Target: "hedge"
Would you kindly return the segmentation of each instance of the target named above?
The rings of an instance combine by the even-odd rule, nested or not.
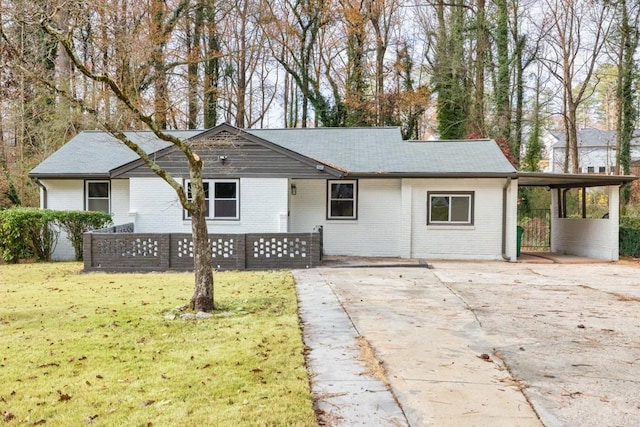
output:
[[[638,228],[620,227],[619,232],[619,254],[629,256],[640,257],[640,229]]]
[[[49,261],[57,244],[58,238],[62,230],[66,231],[67,237],[74,247],[76,260],[81,260],[83,256],[82,251],[82,236],[84,232],[103,227],[111,223],[111,215],[103,212],[83,211],[57,211],[44,209],[26,208],[12,208],[0,211],[0,252],[4,261],[10,263],[15,263],[24,258],[34,258],[40,261]]]
[[[620,219],[620,227],[622,227],[640,229],[640,217],[632,216],[621,216]]]
[[[111,224],[112,220],[111,215],[103,212],[91,211],[58,211],[59,213],[57,220],[62,230],[66,231],[68,240],[72,243],[75,253],[75,259],[80,262],[83,258],[83,234],[89,231],[106,227]]]
[[[41,211],[36,209],[22,208],[12,208],[0,212],[0,248],[2,252],[2,257],[5,262],[16,263],[19,259],[34,257],[39,260],[49,260],[57,242],[58,234],[52,226],[54,219],[50,211]]]
[[[634,217],[624,216],[620,218],[619,239],[619,254],[622,255],[640,257],[640,217]]]

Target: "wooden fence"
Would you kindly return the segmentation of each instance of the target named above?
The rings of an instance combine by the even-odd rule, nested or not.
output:
[[[84,271],[136,272],[153,271],[186,271],[193,270],[193,249],[191,233],[133,233],[133,226],[126,225],[84,233]],[[209,234],[214,268],[218,270],[256,270],[312,268],[321,265],[323,240],[321,227],[310,233],[261,233],[239,234]]]

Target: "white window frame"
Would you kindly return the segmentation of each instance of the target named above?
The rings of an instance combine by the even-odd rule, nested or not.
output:
[[[474,214],[475,192],[471,191],[467,192],[460,192],[457,191],[453,192],[427,192],[427,225],[474,225]],[[469,200],[468,204],[467,219],[463,221],[458,221],[452,220],[451,198],[466,198]],[[448,213],[448,220],[432,220],[432,214],[433,198],[441,198],[444,197],[449,198]]]
[[[108,207],[107,211],[103,211],[110,214],[111,210],[111,188],[109,180],[85,180],[85,210],[89,212],[89,204],[90,200],[107,200]],[[107,184],[107,197],[90,197],[90,193],[89,188],[91,184]]]
[[[326,214],[328,220],[357,220],[358,194],[358,180],[327,180],[327,198],[326,196],[327,203],[326,207],[327,211]],[[332,201],[352,201],[353,207],[352,215],[348,216],[337,215],[333,215],[332,210]],[[332,189],[334,184],[348,184],[353,185],[353,198],[332,198]]]
[[[206,184],[209,188],[209,197],[204,200],[208,205],[208,210],[209,214],[206,218],[207,220],[224,221],[228,220],[233,221],[240,219],[240,179],[203,179],[203,185]],[[216,199],[215,196],[216,183],[234,183],[236,187],[235,199]],[[235,200],[235,216],[216,216],[215,209],[215,200]],[[184,188],[188,198],[191,180],[186,179],[184,183]],[[184,219],[191,219],[191,216],[189,212],[184,210]]]

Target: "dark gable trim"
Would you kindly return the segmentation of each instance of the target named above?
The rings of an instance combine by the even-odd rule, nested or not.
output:
[[[284,155],[314,168],[325,172],[332,176],[339,178],[343,176],[345,172],[291,150],[249,133],[241,129],[227,123],[223,123],[190,139],[199,139],[206,137],[214,136],[225,132],[234,133],[239,137],[249,142],[266,147],[273,151]]]
[[[188,139],[187,141],[208,138],[213,138],[222,133],[229,133],[245,140],[250,143],[262,146],[306,165],[310,167],[336,178],[341,178],[345,173],[335,168],[315,160],[246,132],[229,124],[224,123]],[[116,178],[138,167],[146,167],[146,164],[140,158],[129,163],[114,169],[110,173],[110,178]],[[176,146],[171,146],[153,153],[152,157],[157,160],[165,156],[178,150]]]

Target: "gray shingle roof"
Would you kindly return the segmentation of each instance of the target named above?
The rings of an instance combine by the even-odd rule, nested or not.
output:
[[[307,128],[309,129],[248,130],[249,133],[321,162],[335,167],[351,174],[446,174],[464,173],[479,174],[491,173],[504,174],[515,172],[514,168],[504,156],[494,140],[434,141],[402,141],[399,128]]]
[[[95,177],[108,178],[111,170],[140,158],[135,153],[114,137],[102,131],[82,131],[32,170],[29,175],[42,178],[49,177]],[[138,143],[145,152],[152,153],[172,145],[165,141],[160,140],[150,131],[131,131],[125,133],[132,141]],[[183,138],[188,138],[198,134],[201,130],[195,131],[169,131],[168,133]]]
[[[399,128],[312,128],[247,130],[248,133],[351,175],[391,174],[406,175],[435,174],[463,174],[467,175],[498,174],[510,174],[516,171],[504,156],[495,142],[491,140],[447,141],[403,141]],[[110,171],[136,160],[138,156],[117,140],[104,132],[88,131],[79,134],[31,171],[30,176],[42,178],[51,177],[61,177],[108,178]],[[147,131],[126,132],[129,138],[138,143],[148,153],[153,153],[171,145],[158,139],[152,132]],[[185,139],[198,135],[202,130],[170,131],[173,135]]]
[[[595,129],[593,128],[584,128],[577,131],[578,139],[578,147],[615,147],[616,143],[617,131]],[[550,132],[558,141],[552,144],[552,148],[564,148],[566,145],[566,137],[564,133],[558,132]],[[636,145],[640,144],[640,130],[636,130],[632,136],[632,145]]]

